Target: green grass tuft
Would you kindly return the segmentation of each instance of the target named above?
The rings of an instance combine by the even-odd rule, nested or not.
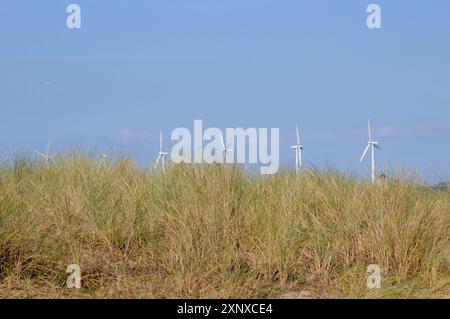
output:
[[[424,187],[412,181],[393,180],[376,185],[331,171],[306,171],[298,176],[287,170],[270,177],[253,176],[238,168],[217,165],[203,166],[181,165],[170,167],[165,175],[144,171],[125,158],[107,166],[80,155],[71,155],[49,165],[34,163],[23,157],[0,169],[0,297],[99,298],[119,297],[174,298],[230,298],[275,297],[291,291],[309,290],[314,297],[398,298],[450,298],[450,194]],[[76,291],[65,289],[67,264],[80,264],[82,272],[82,290]],[[382,270],[382,290],[369,290],[366,286],[368,264],[378,264]]]

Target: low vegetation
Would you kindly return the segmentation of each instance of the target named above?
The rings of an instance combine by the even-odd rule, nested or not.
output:
[[[383,181],[375,185],[334,171],[304,171],[298,176],[287,170],[272,176],[260,177],[231,166],[213,165],[206,166],[179,165],[170,167],[165,174],[155,173],[135,166],[131,160],[123,159],[109,165],[78,155],[62,157],[49,165],[21,159],[0,168],[0,297],[7,298],[177,298],[267,298],[304,291],[313,297],[400,298],[450,298],[450,194],[401,178]],[[66,289],[66,269],[69,264],[79,264],[82,272],[82,290]],[[367,266],[376,263],[382,269],[382,289],[367,289]]]

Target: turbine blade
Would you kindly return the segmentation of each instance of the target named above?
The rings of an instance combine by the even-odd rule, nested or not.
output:
[[[154,168],[158,165],[160,161],[161,155],[158,155],[158,156],[155,162],[154,167]]]
[[[372,139],[372,133],[370,119],[368,121],[368,126],[369,140],[370,142]]]
[[[36,150],[33,150],[34,152],[41,156],[45,158],[47,158],[47,155],[44,154]]]
[[[164,151],[163,150],[163,134],[161,129],[160,134],[160,152]]]
[[[370,147],[370,144],[368,144],[365,149],[360,160],[360,162],[362,162],[366,155]]]
[[[375,144],[374,143],[374,147],[380,150],[382,150],[382,148]]]
[[[296,125],[296,133],[297,141],[297,145],[300,145],[300,135],[298,125]]]

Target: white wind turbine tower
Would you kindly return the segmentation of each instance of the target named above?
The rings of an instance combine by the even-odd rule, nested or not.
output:
[[[155,162],[154,167],[155,168],[161,163],[162,170],[164,173],[165,169],[165,160],[168,155],[168,153],[163,151],[163,134],[161,130],[160,133],[160,150],[158,154],[158,156]]]
[[[295,165],[296,173],[300,173],[299,172],[302,166],[302,157],[303,147],[300,143],[300,135],[298,127],[298,125],[296,125],[296,132],[297,144],[291,147],[295,152]]]
[[[221,136],[222,149],[223,157],[223,162],[224,164],[227,163],[227,154],[232,152],[234,151],[230,148],[231,144],[225,145],[224,139],[222,134]]]
[[[364,151],[360,160],[360,162],[362,162],[366,155],[370,147],[371,151],[371,174],[372,182],[375,182],[376,178],[375,169],[375,148],[382,150],[381,149],[378,145],[380,143],[372,140],[372,132],[370,120],[369,118],[368,123],[368,129],[369,139],[367,143],[367,145]]]
[[[53,158],[57,155],[55,154],[51,154],[50,150],[51,148],[51,140],[49,140],[47,145],[47,149],[45,154],[39,151],[35,150],[33,151],[36,153],[41,156],[46,160],[49,165],[50,163],[52,158]]]

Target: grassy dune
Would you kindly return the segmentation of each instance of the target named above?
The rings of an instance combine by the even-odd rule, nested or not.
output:
[[[239,169],[217,165],[195,167],[188,165],[174,166],[163,176],[136,167],[131,161],[124,159],[111,166],[80,156],[68,156],[48,166],[23,159],[0,168],[0,297],[48,297],[79,298],[140,297],[151,298],[276,297],[285,293],[306,290],[314,297],[417,298],[450,298],[450,193],[438,192],[411,182],[393,181],[375,185],[333,172],[305,172],[298,177],[287,171],[268,177],[252,176]],[[65,288],[67,264],[78,263],[82,271],[82,290],[76,291]],[[370,290],[366,286],[368,264],[378,264],[382,270],[382,289]]]

